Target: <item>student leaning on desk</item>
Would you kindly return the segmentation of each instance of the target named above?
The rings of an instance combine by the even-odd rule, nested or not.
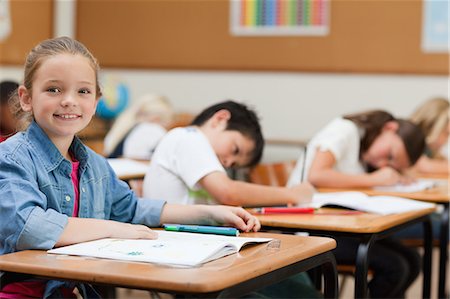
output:
[[[174,119],[174,111],[172,106],[167,98],[163,96],[152,94],[145,94],[139,98],[117,118],[104,140],[104,155],[110,158],[116,158],[121,157],[144,160],[150,160],[153,153],[159,141],[166,134],[167,129]]]
[[[193,121],[191,126],[180,128],[176,128],[167,133],[157,146],[144,180],[143,193],[145,197],[154,198],[167,198],[172,202],[185,204],[200,203],[216,203],[237,206],[263,206],[293,204],[311,201],[313,189],[309,183],[298,184],[289,188],[259,185],[231,179],[227,175],[225,168],[235,168],[252,166],[258,163],[262,155],[264,142],[257,115],[243,104],[232,101],[226,101],[211,106],[202,111]]]
[[[159,226],[162,222],[179,223],[199,223],[211,221],[234,226],[243,231],[257,231],[260,227],[258,220],[241,208],[218,206],[199,206],[182,207],[159,200],[143,200],[136,197],[126,184],[118,179],[106,160],[82,144],[75,134],[87,126],[93,115],[101,93],[98,82],[98,64],[90,52],[80,43],[70,38],[63,37],[43,41],[30,51],[25,64],[24,81],[13,98],[17,106],[21,108],[25,130],[19,133],[0,144],[0,255],[27,249],[45,249],[107,237],[155,239],[158,235],[146,226]],[[73,297],[74,283],[53,280],[47,281],[31,277],[23,278],[1,286],[0,298],[46,297]],[[96,295],[95,290],[86,284],[79,284],[79,291],[90,298]]]
[[[414,170],[420,173],[431,174],[440,174],[445,175],[449,173],[448,148],[450,130],[449,113],[450,115],[449,103],[448,99],[442,98],[434,98],[427,101],[415,110],[410,119],[422,129],[426,137],[427,148],[424,154],[413,167]]]
[[[414,175],[436,175],[448,178],[449,169],[448,150],[450,127],[449,117],[450,111],[450,105],[447,98],[433,98],[427,101],[415,110],[409,119],[418,125],[422,130],[426,137],[426,148],[425,153],[411,169]],[[422,238],[423,234],[423,230],[420,224],[416,224],[408,227],[396,234],[397,237],[408,240],[417,240]],[[435,212],[432,216],[433,240],[439,240],[441,227],[440,215]]]
[[[410,181],[401,172],[415,163],[423,152],[425,145],[424,135],[418,127],[409,121],[397,119],[387,112],[376,110],[339,117],[331,122],[314,136],[307,146],[306,157],[300,158],[289,180],[289,184],[301,182],[302,176],[316,187],[346,188],[369,187],[383,185],[389,185]],[[406,247],[393,238],[387,238],[375,242],[371,248],[368,259],[369,265],[374,274],[369,284],[370,296],[376,298],[404,298],[405,292],[414,281],[420,272],[420,257],[415,249]],[[358,242],[350,238],[337,238],[338,245],[335,254],[338,264],[354,264],[357,254]]]
[[[226,101],[211,106],[202,111],[192,122],[192,126],[173,129],[161,140],[156,149],[144,180],[144,197],[153,198],[167,198],[173,202],[185,204],[204,203],[217,203],[240,206],[260,206],[290,204],[295,204],[311,200],[313,188],[307,182],[291,188],[264,186],[230,179],[225,172],[225,168],[249,166],[258,163],[261,157],[264,143],[257,115],[245,105],[232,101]],[[306,275],[302,273],[261,290],[260,295],[278,298],[313,298],[319,296]]]

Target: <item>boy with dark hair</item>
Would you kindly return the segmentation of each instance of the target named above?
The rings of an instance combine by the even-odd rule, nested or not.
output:
[[[259,185],[230,179],[226,173],[225,168],[235,168],[254,165],[261,159],[264,143],[257,115],[245,105],[231,101],[226,101],[207,108],[196,117],[190,127],[173,129],[162,139],[156,149],[145,178],[143,187],[144,197],[153,198],[164,198],[173,203],[193,204],[200,203],[212,203],[239,206],[257,206],[295,204],[311,201],[313,189],[307,182],[288,188]]]
[[[0,84],[0,142],[4,141],[9,137],[15,134],[17,130],[16,125],[16,121],[9,107],[8,101],[10,96],[18,87],[18,83],[11,81],[2,81]]]
[[[201,203],[221,204],[237,206],[257,206],[295,204],[310,201],[312,197],[313,189],[309,183],[305,183],[289,188],[267,186],[232,180],[227,176],[225,168],[234,168],[255,165],[261,159],[264,143],[263,137],[257,116],[254,111],[248,109],[245,105],[231,101],[226,101],[207,108],[197,116],[189,127],[176,128],[167,133],[159,143],[152,157],[149,169],[145,177],[143,190],[145,198],[163,198],[172,203],[194,204]],[[247,296],[253,298],[319,298],[320,296],[311,283],[306,273],[300,273],[278,283],[267,286],[257,293],[253,293]]]
[[[261,159],[264,145],[264,141],[260,126],[258,117],[254,111],[248,109],[245,105],[229,100],[209,107],[202,112],[192,121],[192,125],[201,126],[212,117],[217,112],[224,109],[230,111],[230,119],[228,120],[226,130],[232,130],[241,132],[245,136],[254,141],[255,145],[252,154],[252,158],[247,166],[255,166]]]

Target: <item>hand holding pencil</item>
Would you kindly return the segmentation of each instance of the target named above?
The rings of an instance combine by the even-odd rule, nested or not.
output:
[[[291,203],[295,205],[306,203],[310,203],[312,200],[315,189],[309,182],[304,182],[293,186],[287,189],[292,193],[292,197],[297,201]]]

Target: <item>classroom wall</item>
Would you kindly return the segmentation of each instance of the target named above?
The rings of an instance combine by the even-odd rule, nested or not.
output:
[[[260,116],[264,132],[266,138],[287,139],[308,139],[331,119],[341,114],[375,108],[386,109],[401,117],[406,117],[422,102],[434,96],[448,96],[449,92],[450,77],[443,75],[406,75],[360,74],[287,72],[215,71],[188,71],[133,69],[115,69],[103,68],[101,74],[102,78],[112,75],[129,86],[132,100],[147,92],[159,93],[168,96],[178,110],[196,113],[203,108],[213,103],[229,98],[245,102],[254,107]],[[74,35],[75,9],[74,1],[54,1],[54,35]],[[22,80],[22,70],[18,65],[9,66],[2,65],[0,72],[0,80],[7,79]]]
[[[135,98],[147,92],[153,92],[167,95],[178,110],[196,112],[215,102],[230,98],[245,102],[256,108],[261,118],[265,136],[271,138],[304,139],[309,138],[332,118],[345,113],[375,108],[386,109],[402,117],[406,117],[423,101],[434,96],[448,96],[449,77],[445,76],[381,75],[335,74],[264,72],[160,71],[120,69],[102,69],[102,76],[113,76],[124,82],[130,89],[131,97]],[[0,79],[10,78],[20,80],[22,75],[20,67],[2,67]]]

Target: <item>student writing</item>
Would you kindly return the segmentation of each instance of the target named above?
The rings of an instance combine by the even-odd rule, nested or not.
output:
[[[346,188],[357,187],[368,187],[406,183],[412,180],[401,172],[415,164],[423,152],[425,145],[424,137],[421,129],[409,121],[397,119],[387,112],[379,110],[349,115],[335,119],[315,135],[308,144],[305,162],[300,159],[296,166],[289,183],[295,183],[301,171],[305,172],[304,177],[316,187],[342,187]]]
[[[340,117],[332,121],[314,136],[308,144],[306,160],[300,158],[289,180],[289,184],[295,183],[300,179],[300,174],[303,170],[306,178],[316,187],[339,187],[343,188],[362,187],[368,187],[380,185],[389,185],[408,181],[407,177],[403,176],[401,172],[415,163],[423,152],[425,145],[425,140],[422,132],[419,127],[408,121],[396,119],[387,111],[375,110]],[[419,255],[415,249],[406,247],[394,238],[387,238],[375,242],[372,246],[368,258],[369,268],[373,269],[374,275],[368,285],[371,298],[404,298],[405,292],[419,274],[421,261]],[[358,241],[348,237],[341,237],[337,239],[338,246],[334,251],[338,264],[354,264],[357,255]]]
[[[313,189],[308,183],[300,184],[289,188],[258,185],[240,181],[233,180],[226,175],[225,168],[241,167],[255,165],[261,158],[264,143],[263,138],[256,114],[244,105],[233,101],[226,101],[208,107],[197,116],[189,127],[173,129],[162,139],[157,147],[144,180],[143,192],[145,197],[156,198],[165,198],[174,202],[186,204],[205,202],[239,206],[257,206],[291,204],[310,201]]]
[[[192,126],[174,129],[167,133],[157,146],[144,181],[144,196],[151,198],[165,198],[175,202],[189,205],[195,203],[218,203],[230,205],[257,206],[292,204],[311,201],[313,188],[307,182],[291,188],[263,186],[230,179],[225,172],[225,168],[249,166],[258,163],[261,157],[264,143],[260,127],[256,113],[243,104],[232,101],[226,101],[211,106],[203,110],[192,122]],[[316,298],[320,296],[312,285],[305,273],[293,276],[278,283],[267,286],[254,295],[273,298]]]
[[[82,144],[75,134],[87,126],[95,111],[101,93],[98,81],[98,64],[90,52],[80,43],[70,38],[62,37],[43,41],[31,50],[25,62],[24,81],[13,100],[22,111],[22,120],[28,124],[26,130],[17,134],[0,144],[0,240],[0,254],[29,249],[45,249],[106,237],[129,238],[155,238],[156,234],[147,226],[159,226],[162,222],[181,223],[202,223],[215,222],[234,226],[244,231],[257,231],[260,226],[258,220],[241,208],[218,206],[194,206],[184,207],[168,204],[162,200],[143,200],[136,197],[126,184],[117,178],[105,159]],[[73,289],[73,284],[57,281],[44,281],[33,278],[2,285],[0,298],[47,297],[70,297]],[[83,285],[79,291],[92,289]]]

